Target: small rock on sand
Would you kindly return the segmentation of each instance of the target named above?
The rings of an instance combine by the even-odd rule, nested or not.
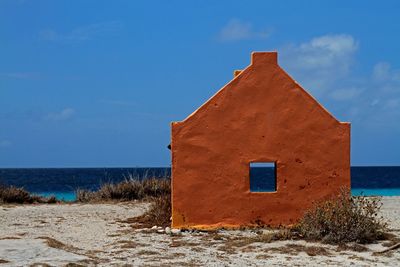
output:
[[[171,234],[171,228],[170,227],[166,227],[165,230],[166,235],[167,234]]]
[[[172,229],[170,230],[172,234],[180,234],[181,233],[180,229]]]

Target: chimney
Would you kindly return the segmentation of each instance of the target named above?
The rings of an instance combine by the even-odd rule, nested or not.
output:
[[[265,64],[273,64],[277,65],[277,57],[278,55],[276,51],[272,52],[252,52],[251,57],[251,63],[252,65]]]

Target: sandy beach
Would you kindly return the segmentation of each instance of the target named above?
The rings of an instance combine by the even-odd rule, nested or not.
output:
[[[302,266],[335,266],[339,265],[372,266],[400,266],[400,249],[381,254],[374,253],[386,249],[390,241],[384,241],[363,246],[348,245],[353,249],[344,249],[337,246],[301,241],[287,241],[257,242],[255,238],[260,235],[260,231],[251,230],[241,231],[231,231],[223,230],[211,233],[199,232],[172,232],[159,227],[151,229],[134,229],[126,219],[138,216],[148,208],[149,204],[141,202],[113,204],[66,204],[44,205],[0,205],[0,266],[152,266]],[[383,197],[382,216],[388,221],[390,232],[400,237],[400,197]]]

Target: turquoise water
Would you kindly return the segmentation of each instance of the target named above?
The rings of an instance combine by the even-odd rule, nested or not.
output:
[[[30,192],[36,192],[42,195],[48,196],[54,194],[57,198],[72,202],[76,197],[74,193],[76,189],[89,190],[98,190],[104,183],[118,183],[132,177],[136,179],[144,179],[150,177],[154,177],[158,178],[171,176],[171,168],[29,168],[0,168],[0,184],[21,187]],[[395,196],[400,196],[400,166],[353,166],[351,169],[351,186],[353,195],[360,195],[362,191],[366,195]],[[276,182],[274,168],[257,166],[250,168],[251,175],[255,180],[250,179],[250,191],[273,191],[276,187]]]
[[[68,201],[66,202],[71,202],[76,200],[76,196],[74,192],[34,192],[33,194],[46,197],[54,196],[59,200]]]
[[[400,196],[400,188],[381,188],[377,189],[363,188],[355,188],[351,190],[353,196],[357,196],[361,195],[368,196]]]
[[[377,189],[359,188],[355,188],[351,190],[353,196],[358,196],[362,195],[367,196],[400,196],[400,188],[385,188]],[[38,192],[34,193],[34,194],[46,197],[48,197],[54,195],[57,199],[62,200],[69,202],[75,201],[76,200],[76,196],[74,192]]]

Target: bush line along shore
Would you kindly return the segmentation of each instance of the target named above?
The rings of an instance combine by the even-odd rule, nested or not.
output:
[[[348,242],[369,243],[390,238],[386,233],[386,223],[378,215],[381,205],[380,198],[352,197],[348,189],[343,189],[338,196],[315,204],[313,208],[305,212],[303,217],[295,226],[282,228],[267,239],[271,240],[298,239],[312,240],[332,244],[339,244]],[[142,200],[152,202],[150,208],[143,215],[131,219],[132,223],[136,223],[141,227],[161,226],[170,227],[171,207],[171,183],[169,178],[148,178],[143,180],[135,179],[128,179],[116,184],[108,183],[101,186],[98,191],[76,190],[77,203],[97,203]],[[31,194],[24,189],[11,186],[0,186],[0,203],[30,204],[35,203],[61,203],[54,196],[48,197],[42,197]],[[261,229],[267,225],[259,225]]]

